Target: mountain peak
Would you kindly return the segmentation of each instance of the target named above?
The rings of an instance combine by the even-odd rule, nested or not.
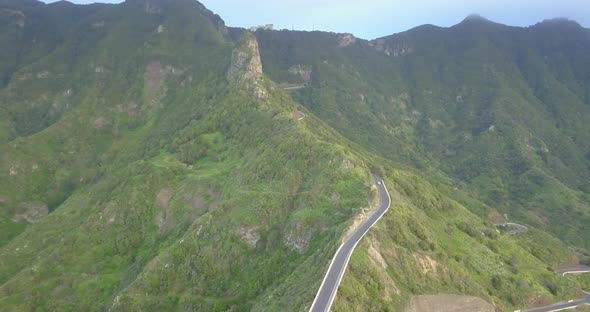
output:
[[[473,23],[475,22],[480,23],[484,22],[485,23],[491,23],[491,21],[480,15],[475,13],[467,16],[461,23]]]
[[[536,24],[535,26],[565,26],[570,27],[583,28],[582,27],[579,23],[574,20],[568,18],[562,17],[558,18],[546,19],[541,22]]]

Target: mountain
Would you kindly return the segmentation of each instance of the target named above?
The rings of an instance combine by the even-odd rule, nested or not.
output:
[[[587,254],[584,227],[588,213],[588,101],[585,47],[588,31],[567,21],[548,21],[524,30],[472,19],[448,29],[426,26],[375,41],[365,41],[348,34],[260,31],[254,33],[226,27],[222,19],[194,0],[129,0],[117,5],[76,5],[63,1],[47,5],[34,0],[0,0],[0,77],[0,311],[144,311],[308,311],[332,256],[342,241],[377,204],[378,196],[370,173],[380,173],[391,192],[393,207],[359,244],[339,290],[333,311],[403,310],[415,294],[464,294],[479,297],[501,311],[569,298],[590,285],[586,278],[561,278],[550,267],[575,261]],[[490,217],[502,213],[531,227],[526,234],[511,236],[498,233]],[[537,42],[538,38],[554,38],[558,42]]]
[[[520,221],[550,232],[569,243],[582,248],[589,248],[590,233],[584,230],[590,222],[589,199],[590,183],[590,78],[590,31],[573,22],[562,19],[547,21],[525,28],[510,27],[475,17],[470,17],[450,29],[427,25],[402,33],[371,41],[357,40],[343,44],[348,35],[319,33],[268,32],[258,31],[264,68],[271,78],[280,82],[297,82],[298,77],[293,73],[295,68],[306,68],[310,87],[295,92],[295,98],[345,136],[384,157],[401,161],[450,181],[449,187],[456,187],[481,200],[492,209],[509,215],[511,219]],[[490,211],[479,211],[482,217]]]

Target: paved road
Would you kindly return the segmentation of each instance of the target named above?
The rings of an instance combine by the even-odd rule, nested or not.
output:
[[[300,85],[293,85],[285,86],[284,85],[283,90],[296,90],[301,89],[306,87],[306,85],[302,84]]]
[[[525,310],[521,310],[521,312],[548,312],[565,310],[570,309],[583,305],[590,305],[590,293],[586,292],[582,292],[584,293],[584,299],[574,301],[570,302],[560,303],[550,306],[532,309]]]
[[[380,177],[373,175],[380,195],[380,205],[378,209],[374,211],[364,223],[360,225],[357,229],[339,248],[334,256],[322,283],[310,308],[310,312],[325,312],[329,311],[335,297],[339,285],[346,269],[347,265],[354,250],[357,245],[362,238],[369,230],[384,214],[390,208],[391,200],[388,191]]]
[[[301,120],[305,118],[305,114],[302,112],[301,111],[297,111],[298,120]]]
[[[512,223],[504,223],[500,224],[495,224],[496,227],[502,227],[511,226],[516,228],[512,230],[506,232],[507,235],[513,235],[521,233],[528,231],[528,228],[525,226],[520,224]]]
[[[577,274],[586,273],[590,272],[590,267],[583,265],[579,265],[578,267],[569,269],[561,270],[556,271],[557,274],[564,276],[567,274]]]

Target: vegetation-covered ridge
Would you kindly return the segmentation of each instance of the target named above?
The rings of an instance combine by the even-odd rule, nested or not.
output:
[[[471,152],[473,162],[490,143],[455,147],[457,125],[435,114],[447,114],[434,100],[440,89],[423,89],[432,97],[419,100],[418,93],[428,81],[407,60],[386,52],[385,45],[395,46],[395,38],[383,39],[385,43],[361,41],[351,36],[322,33],[247,31],[226,28],[221,18],[193,0],[130,0],[117,5],[97,4],[84,6],[63,2],[46,4],[33,0],[0,0],[0,189],[0,311],[147,311],[307,311],[333,255],[349,229],[376,204],[371,172],[380,172],[392,194],[392,208],[357,248],[341,286],[333,310],[403,310],[412,295],[442,293],[476,295],[504,310],[571,297],[580,289],[590,289],[587,278],[558,277],[549,266],[579,260],[552,232],[580,247],[578,239],[587,214],[583,163],[573,145],[587,136],[584,111],[577,107],[546,112],[542,102],[535,102],[536,121],[570,110],[581,112],[576,120],[546,130],[576,152],[564,159],[547,152],[547,164],[526,149],[513,155],[536,161],[522,174],[512,172],[521,163],[500,161],[497,177],[488,166],[474,178],[463,177],[428,144],[440,139],[442,145]],[[577,223],[560,233],[550,224],[531,223],[529,232],[509,237],[499,234],[487,216],[507,212],[524,223],[532,210],[543,221],[549,212],[578,215]],[[502,198],[505,207],[489,199],[509,188],[487,189],[489,181],[514,182],[516,178],[530,183]],[[551,211],[548,197],[561,195],[570,206]],[[511,152],[517,141],[499,135],[493,143]],[[449,139],[424,135],[429,119]],[[485,115],[474,109],[464,113],[472,128]],[[282,90],[285,83],[306,84],[297,91]],[[535,198],[534,206],[521,208],[528,198]],[[562,166],[570,169],[561,176],[553,173]],[[500,72],[501,67],[488,65],[489,72]],[[411,89],[405,75],[415,75]],[[479,105],[479,96],[467,101]]]

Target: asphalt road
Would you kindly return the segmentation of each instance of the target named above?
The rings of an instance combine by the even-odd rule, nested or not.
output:
[[[572,309],[578,306],[585,305],[590,305],[590,293],[586,292],[584,292],[584,299],[570,302],[560,303],[553,305],[545,307],[537,308],[533,309],[521,310],[521,312],[546,312],[559,311],[568,309]]]
[[[380,200],[380,207],[374,211],[364,223],[360,225],[357,229],[339,248],[334,256],[322,283],[310,308],[310,312],[325,312],[329,311],[335,297],[339,285],[346,269],[347,265],[354,250],[357,245],[362,238],[369,230],[385,213],[390,208],[391,200],[388,191],[380,177],[373,175],[379,192]]]
[[[507,235],[513,235],[521,233],[528,231],[528,228],[525,226],[520,224],[512,223],[504,223],[502,224],[496,224],[496,227],[504,227],[511,226],[515,228],[515,229],[507,231],[506,234]]]
[[[301,89],[306,87],[305,83],[300,85],[290,85],[283,87],[283,90],[296,90]]]
[[[569,269],[561,270],[556,271],[557,274],[564,276],[567,274],[577,274],[586,273],[590,272],[590,267],[583,265],[579,265],[578,267]]]
[[[297,111],[298,120],[301,120],[305,118],[305,114],[302,112],[301,111]]]

